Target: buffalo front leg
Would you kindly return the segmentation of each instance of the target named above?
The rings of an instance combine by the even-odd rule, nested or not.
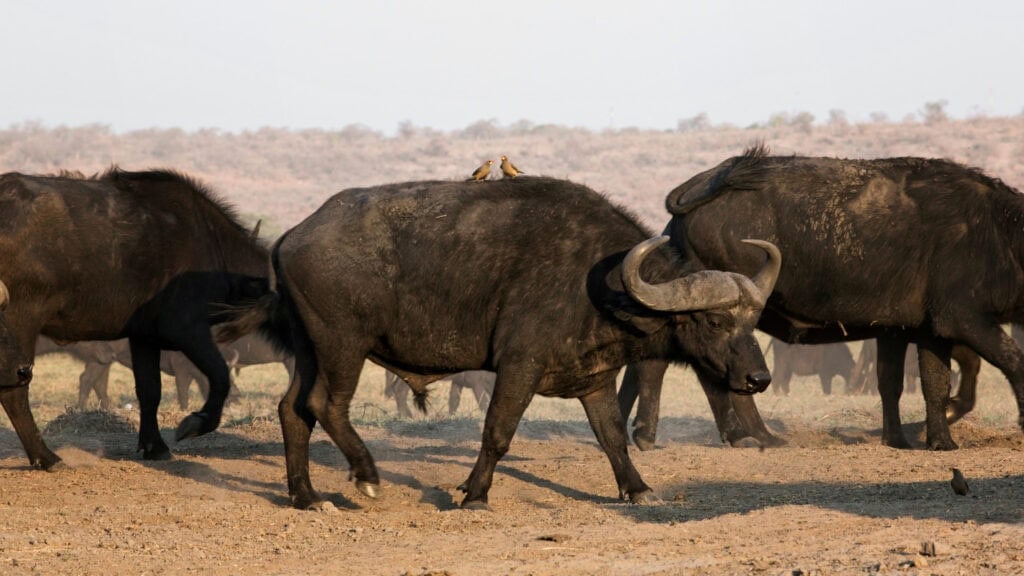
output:
[[[129,343],[132,361],[132,369],[135,381],[135,388],[140,410],[140,425],[138,449],[143,451],[143,458],[147,460],[165,460],[171,458],[171,453],[160,434],[157,415],[161,394],[161,381],[159,365],[160,359],[160,349],[150,344],[142,342],[134,338],[130,338]]]
[[[784,445],[785,441],[770,432],[760,416],[752,395],[740,394],[730,391],[726,387],[716,383],[698,373],[698,379],[709,402],[721,439],[733,446],[743,438],[752,437],[762,446],[771,447]]]
[[[965,321],[959,332],[965,335],[964,343],[978,353],[981,357],[1000,370],[1008,380],[1011,386],[1018,405],[1019,414],[1018,421],[1019,426],[1024,430],[1024,353],[1013,338],[1005,333],[999,325],[993,322]],[[1011,327],[1014,334],[1019,334],[1019,330],[1015,325]]]
[[[466,494],[461,504],[462,508],[475,509],[488,509],[488,493],[492,484],[494,471],[498,462],[507,452],[522,416],[532,399],[534,389],[541,375],[541,368],[534,366],[525,367],[509,366],[504,368],[499,367],[492,398],[485,417],[481,446],[478,458],[467,480],[459,488]]]
[[[976,391],[981,364],[980,356],[971,349],[965,345],[955,344],[951,352],[952,358],[956,361],[960,369],[960,383],[956,395],[951,398],[946,410],[947,421],[951,424],[957,421],[972,410],[976,402]]]
[[[628,416],[634,401],[638,398],[636,416],[634,420],[632,438],[639,450],[652,450],[655,446],[657,429],[660,416],[660,399],[664,377],[669,363],[660,361],[645,361],[634,364],[627,365],[619,395],[620,412],[625,426],[628,421]]]
[[[904,384],[904,361],[907,345],[907,339],[896,337],[878,337],[877,341],[877,359],[876,363],[878,386],[882,407],[882,443],[887,446],[903,449],[907,449],[911,447],[903,432],[899,406]]]
[[[0,401],[10,420],[25,450],[32,467],[44,470],[50,470],[60,463],[61,459],[48,448],[44,442],[31,412],[28,396],[28,384],[16,387],[0,387]]]
[[[946,414],[950,391],[950,362],[951,342],[940,338],[922,338],[918,345],[918,357],[922,391],[924,395],[926,412],[926,435],[928,447],[934,450],[954,450],[959,447],[952,439]]]
[[[629,458],[624,430],[625,425],[616,401],[614,380],[610,377],[607,384],[580,398],[591,426],[599,443],[610,461],[618,486],[620,499],[628,500],[632,503],[646,503],[656,500],[651,489],[644,482]]]

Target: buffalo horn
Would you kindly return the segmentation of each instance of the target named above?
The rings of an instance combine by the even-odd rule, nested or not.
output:
[[[644,258],[652,251],[669,241],[668,235],[647,239],[630,250],[623,262],[622,269],[622,280],[630,296],[643,305],[655,310],[681,312],[725,307],[738,302],[741,297],[741,287],[733,273],[714,270],[705,270],[692,273],[678,279],[655,285],[645,282],[640,275],[640,269]],[[745,243],[760,247],[768,254],[768,260],[751,281],[759,292],[760,305],[764,305],[773,288],[781,267],[781,253],[773,244],[758,240],[744,240]]]
[[[757,274],[751,279],[761,293],[762,297],[761,303],[763,307],[774,288],[774,287],[781,269],[781,265],[782,259],[780,250],[773,244],[767,241],[751,239],[744,239],[743,243],[759,247],[766,252],[768,259],[765,264]]]
[[[740,290],[735,281],[725,272],[708,270],[695,272],[675,280],[655,285],[645,282],[640,275],[640,268],[643,260],[650,252],[667,242],[670,238],[666,235],[649,239],[635,246],[625,257],[622,267],[622,279],[627,291],[633,299],[651,309],[662,311],[676,311],[680,312],[721,307],[737,302],[740,297]]]
[[[4,283],[0,280],[0,311],[5,310],[9,302],[10,298],[8,289]]]

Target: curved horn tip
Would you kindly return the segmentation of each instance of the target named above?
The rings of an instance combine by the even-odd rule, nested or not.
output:
[[[773,290],[781,270],[782,260],[781,252],[775,244],[766,241],[754,239],[743,239],[742,242],[746,244],[755,246],[765,251],[768,258],[761,270],[751,279],[762,293],[762,305],[766,303],[768,298]]]

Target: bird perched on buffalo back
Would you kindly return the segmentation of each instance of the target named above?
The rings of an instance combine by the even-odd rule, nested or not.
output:
[[[505,155],[501,155],[501,163],[500,165],[504,178],[514,178],[523,172],[514,165],[511,162]]]
[[[490,169],[492,164],[493,164],[493,160],[487,160],[472,173],[471,177],[466,180],[469,181],[482,181],[487,179],[490,173]]]

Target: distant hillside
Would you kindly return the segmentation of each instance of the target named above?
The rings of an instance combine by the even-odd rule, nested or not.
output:
[[[630,129],[598,132],[550,125],[535,126],[524,123],[505,128],[481,121],[461,131],[444,132],[405,126],[392,138],[355,126],[338,131],[267,129],[233,134],[216,131],[147,130],[115,135],[105,126],[47,128],[27,123],[0,131],[0,172],[50,173],[65,169],[96,173],[115,163],[128,170],[167,166],[199,177],[251,218],[264,218],[266,230],[272,234],[292,226],[341,188],[417,179],[464,179],[484,160],[506,154],[526,173],[566,178],[589,185],[637,212],[652,227],[659,230],[668,218],[662,204],[667,193],[681,182],[762,140],[776,153],[849,157],[922,156],[946,158],[982,168],[1019,189],[1024,189],[1024,115],[1010,118],[982,118],[954,121],[812,125],[801,122],[780,122],[773,126],[747,128],[691,126],[679,131],[644,131]]]

